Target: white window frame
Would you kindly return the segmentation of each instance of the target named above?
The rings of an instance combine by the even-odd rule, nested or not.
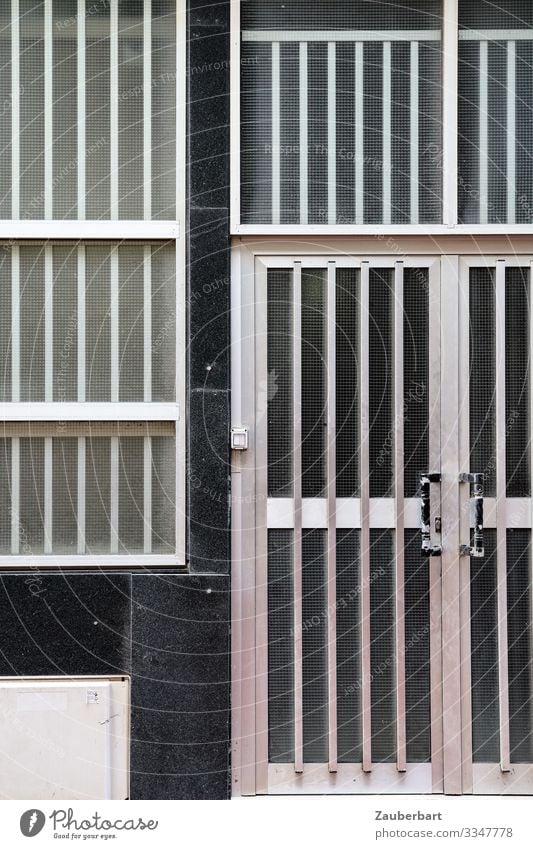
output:
[[[186,565],[185,534],[186,477],[185,472],[185,381],[186,373],[185,268],[186,258],[185,233],[186,117],[186,0],[176,0],[176,220],[120,220],[115,217],[110,220],[28,220],[14,219],[0,220],[0,242],[16,245],[25,240],[35,240],[44,246],[48,242],[71,240],[83,244],[104,240],[110,243],[135,240],[141,245],[156,241],[169,241],[175,244],[176,334],[175,356],[176,374],[176,397],[173,403],[87,402],[5,402],[0,405],[0,419],[3,423],[72,422],[173,422],[175,427],[175,554],[155,554],[0,555],[0,570],[27,568],[174,567]],[[19,36],[17,0],[13,0],[12,15],[17,24],[13,27],[12,57],[14,70],[12,75],[14,138],[18,132],[19,103],[18,99],[19,57],[15,41]],[[18,170],[18,144],[14,149],[12,181],[14,186]],[[78,37],[83,33],[85,17],[81,16],[78,26]],[[151,0],[144,0],[145,15],[151,8]],[[80,87],[78,105],[84,102],[84,92]],[[111,26],[116,25],[116,15],[111,14]],[[83,0],[78,0],[80,10],[84,5]],[[145,85],[150,85],[150,79],[145,76]]]
[[[442,53],[442,223],[410,224],[242,224],[240,216],[240,121],[241,27],[240,0],[231,0],[230,105],[230,167],[231,171],[230,224],[231,234],[236,235],[329,235],[442,235],[447,234],[468,235],[529,235],[533,233],[533,224],[458,224],[457,203],[458,62],[458,0],[443,0]]]

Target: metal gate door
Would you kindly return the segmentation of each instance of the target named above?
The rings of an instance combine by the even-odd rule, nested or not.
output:
[[[233,486],[233,603],[234,711],[234,783],[240,793],[381,792],[430,792],[443,790],[441,648],[440,489],[440,261],[429,258],[256,257],[254,268],[235,267],[235,276],[242,281],[233,298],[234,341],[240,354],[232,359],[233,419],[244,426],[233,435],[235,449],[249,443],[249,451],[235,451]],[[420,531],[420,492],[429,515],[424,540]]]
[[[480,793],[533,793],[533,733],[531,539],[532,515],[531,488],[531,391],[529,365],[531,354],[531,263],[528,257],[465,259],[461,262],[460,299],[460,459],[462,472],[482,473],[484,512],[483,538],[461,559],[463,620],[463,792]],[[467,480],[461,487],[461,541],[469,546],[473,522],[470,486]]]

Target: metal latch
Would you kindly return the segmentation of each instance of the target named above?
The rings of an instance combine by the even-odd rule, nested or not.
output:
[[[233,427],[231,430],[231,450],[248,450],[248,427]]]

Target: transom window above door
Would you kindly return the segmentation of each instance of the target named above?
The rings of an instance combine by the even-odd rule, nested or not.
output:
[[[459,227],[465,229],[498,225],[527,228],[533,221],[533,100],[528,81],[533,61],[533,10],[525,0],[511,0],[496,7],[484,0],[376,2],[338,0],[310,4],[295,0],[282,4],[244,0],[235,6],[234,27],[240,14],[240,62],[234,62],[232,96],[239,99],[240,121],[233,121],[233,194],[232,227],[234,232],[330,228],[353,232],[355,227]]]

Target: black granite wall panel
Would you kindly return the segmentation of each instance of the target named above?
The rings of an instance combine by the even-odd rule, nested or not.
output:
[[[189,511],[188,556],[190,571],[194,573],[229,573],[229,313],[229,43],[229,2],[208,3],[190,0],[188,21],[189,54],[188,59],[188,238],[189,394],[189,462],[188,477]]]
[[[153,576],[133,575],[132,734],[132,794],[133,798],[177,799],[226,798],[229,794],[229,581],[224,576]]]

